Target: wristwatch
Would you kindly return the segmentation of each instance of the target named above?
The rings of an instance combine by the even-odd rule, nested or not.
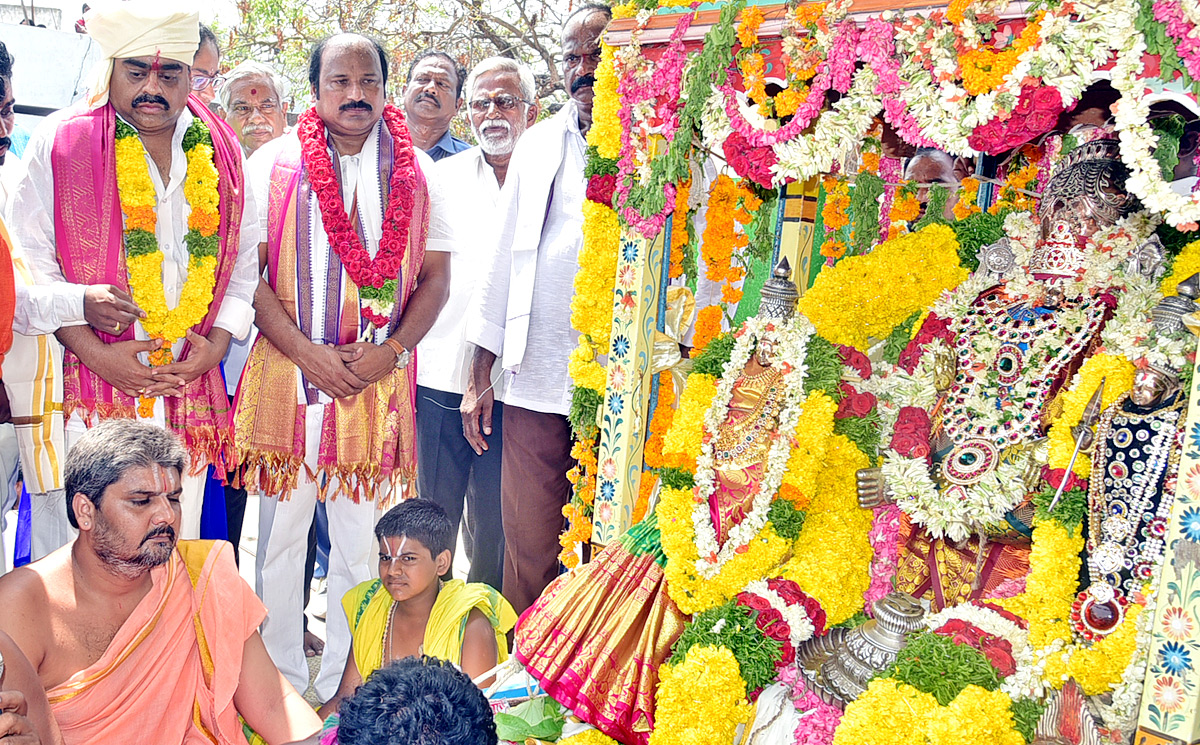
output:
[[[384,340],[384,344],[390,347],[396,353],[395,369],[403,369],[407,367],[411,360],[411,352],[395,339],[388,338]]]

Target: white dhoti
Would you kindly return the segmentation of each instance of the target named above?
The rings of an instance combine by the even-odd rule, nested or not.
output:
[[[269,612],[261,628],[263,641],[278,669],[298,691],[306,691],[310,679],[303,647],[304,579],[308,535],[315,511],[319,486],[301,469],[298,486],[286,500],[263,494],[259,509],[259,548],[256,558],[256,591]],[[350,630],[341,602],[342,597],[356,585],[377,575],[377,543],[374,537],[374,526],[378,518],[377,501],[356,502],[343,496],[327,500],[326,507],[329,522],[330,550],[327,580],[328,604],[326,623],[327,637],[320,672],[313,687],[322,702],[329,700],[336,693],[350,648]],[[324,404],[313,404],[306,409],[305,462],[310,469],[316,471]]]

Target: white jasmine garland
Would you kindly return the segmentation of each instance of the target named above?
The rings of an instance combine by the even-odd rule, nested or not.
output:
[[[925,618],[925,626],[933,632],[952,620],[964,620],[988,634],[1005,639],[1012,647],[1014,653],[1029,646],[1028,631],[1017,623],[989,608],[982,607],[974,602],[968,602],[941,611]]]
[[[815,632],[815,627],[811,619],[803,606],[798,604],[788,604],[780,594],[770,588],[765,580],[755,580],[747,585],[744,592],[759,596],[767,600],[771,607],[782,615],[789,629],[789,640],[793,647],[812,638]]]
[[[788,322],[756,318],[746,322],[725,366],[712,403],[705,415],[705,433],[713,436],[725,422],[735,383],[754,350],[756,340],[772,329],[776,342],[777,365],[783,365],[782,384],[785,390],[778,426],[768,451],[766,468],[746,517],[731,530],[724,545],[719,545],[708,501],[716,488],[714,449],[716,436],[706,437],[701,447],[694,479],[696,500],[692,515],[699,559],[695,562],[697,573],[707,579],[717,576],[727,562],[754,539],[765,527],[770,506],[782,482],[791,450],[791,438],[796,429],[806,396],[803,385],[808,373],[804,362],[808,344],[815,330],[807,319],[798,315]]]

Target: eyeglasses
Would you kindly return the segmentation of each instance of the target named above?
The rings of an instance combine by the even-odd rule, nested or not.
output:
[[[472,100],[469,105],[473,112],[479,114],[486,114],[494,104],[499,111],[512,111],[519,103],[529,104],[530,102],[510,94],[501,94],[496,96],[488,98],[483,98]]]
[[[225,76],[221,75],[210,76],[204,75],[193,75],[191,78],[191,90],[196,91],[205,90],[211,83],[215,89],[220,89],[224,84],[226,80]]]

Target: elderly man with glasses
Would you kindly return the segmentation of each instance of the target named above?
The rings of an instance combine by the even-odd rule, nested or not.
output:
[[[419,365],[417,379],[418,490],[421,496],[441,504],[458,530],[466,501],[468,516],[463,540],[471,564],[468,580],[500,587],[503,574],[504,539],[500,509],[502,403],[493,410],[491,447],[477,455],[463,436],[459,409],[467,381],[464,310],[478,290],[482,273],[489,266],[499,224],[494,212],[516,142],[538,116],[534,76],[528,67],[508,58],[492,57],[476,65],[465,83],[469,122],[479,145],[440,162],[437,167],[442,182],[452,186],[455,194],[453,223],[462,226],[452,255],[449,299],[438,319],[418,347]]]
[[[288,105],[283,99],[286,94],[286,82],[276,70],[265,64],[254,61],[245,61],[236,66],[225,78],[218,90],[218,100],[225,119],[237,136],[247,157],[253,154],[259,147],[284,134],[286,129]]]
[[[600,57],[600,37],[612,16],[609,7],[596,3],[583,3],[570,14],[562,31],[563,83],[571,100],[553,117],[532,126],[518,144],[509,165],[490,243],[496,248],[467,315],[467,340],[473,347],[469,382],[461,405],[464,433],[479,455],[503,439],[501,502],[506,542],[503,593],[519,613],[528,608],[558,573],[558,536],[563,526],[562,509],[569,499],[570,484],[565,475],[572,468],[570,424],[571,382],[567,373],[569,356],[578,335],[569,325],[570,305],[582,236],[583,205],[586,193],[586,133],[591,126],[596,68]],[[504,402],[503,438],[495,437],[494,399]],[[504,370],[499,376],[493,369],[498,357]]]

